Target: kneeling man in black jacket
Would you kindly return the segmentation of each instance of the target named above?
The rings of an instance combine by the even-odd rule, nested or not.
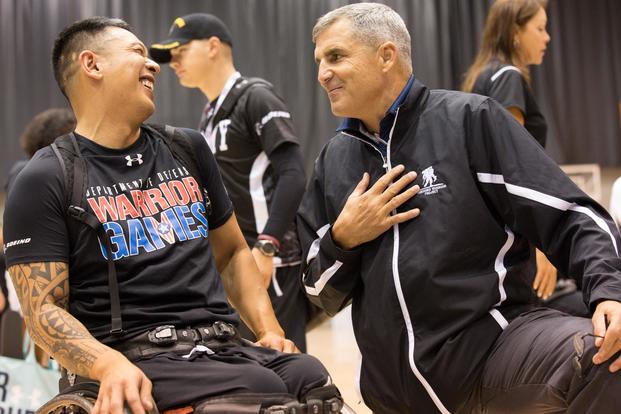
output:
[[[619,234],[606,211],[577,188],[505,109],[486,96],[427,89],[412,73],[409,32],[400,16],[384,4],[362,3],[342,7],[320,17],[313,31],[319,83],[327,91],[333,114],[345,118],[335,137],[323,148],[299,212],[298,227],[304,251],[303,280],[308,297],[332,315],[352,301],[354,328],[363,359],[359,384],[365,403],[377,413],[469,413],[473,412],[514,413],[554,412],[616,413],[621,403],[621,357],[621,261],[618,256]],[[582,280],[585,302],[593,314],[592,321],[547,309],[531,309],[534,257],[529,241],[544,253],[561,272]]]

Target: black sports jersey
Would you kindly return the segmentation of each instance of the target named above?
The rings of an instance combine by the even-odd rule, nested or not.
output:
[[[282,100],[265,84],[250,86],[239,99],[228,117],[220,120],[214,125],[210,125],[208,117],[201,122],[201,130],[214,154],[220,168],[225,186],[233,203],[238,221],[246,240],[250,246],[254,245],[258,234],[266,231],[270,217],[270,209],[278,179],[270,162],[270,156],[276,149],[286,143],[298,144],[298,139],[294,132],[290,114]],[[281,240],[281,258],[283,263],[297,262],[301,258],[295,235],[294,215],[297,203],[290,213],[291,225],[285,235],[272,234]],[[229,91],[240,77],[237,72],[229,80],[218,100],[224,101]],[[211,105],[215,110],[214,117],[218,119],[218,105]]]
[[[110,236],[119,285],[123,328],[130,334],[163,324],[184,326],[221,320],[238,323],[238,316],[229,305],[210,248],[209,231],[225,223],[232,214],[232,206],[225,191],[214,158],[197,131],[185,130],[201,150],[201,181],[207,188],[211,203],[211,214],[207,215],[203,194],[197,180],[175,159],[167,146],[161,139],[143,129],[136,143],[124,149],[106,148],[76,134],[77,141],[87,164],[88,180],[85,204],[102,223]],[[99,340],[110,343],[110,307],[105,246],[92,229],[68,217],[62,168],[50,147],[38,151],[19,176],[7,201],[5,213],[5,242],[8,265],[52,261],[69,262],[70,301],[69,310]]]
[[[474,84],[472,92],[493,98],[506,108],[515,107],[519,109],[524,115],[524,126],[531,135],[545,148],[547,129],[547,124],[533,96],[531,89],[522,75],[519,69],[510,65],[503,64],[497,61],[494,61],[489,64],[481,71]]]

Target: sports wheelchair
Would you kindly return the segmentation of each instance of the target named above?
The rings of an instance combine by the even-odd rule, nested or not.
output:
[[[335,397],[335,387],[331,385],[310,391],[304,402],[300,402],[291,395],[285,394],[236,394],[218,397],[212,397],[192,405],[171,410],[167,410],[162,414],[248,414],[252,413],[261,414],[301,414],[305,413],[314,414],[356,414],[353,410],[343,402],[340,396]],[[92,410],[98,394],[99,386],[97,382],[84,382],[66,388],[55,397],[37,410],[35,414],[89,414]],[[148,414],[159,414],[156,408]],[[131,414],[127,406],[123,414]]]
[[[221,414],[225,413],[236,414],[300,414],[304,413],[321,414],[355,413],[345,405],[336,386],[327,385],[309,390],[300,402],[291,394],[264,394],[248,393],[232,394],[209,398],[186,407],[166,411],[164,414]],[[178,329],[171,325],[160,326],[132,338],[117,346],[117,350],[121,352],[130,360],[135,360],[140,357],[155,355],[165,352],[192,351],[197,344],[213,349],[250,342],[242,339],[234,326],[217,320],[212,324],[197,328]],[[90,414],[97,398],[100,385],[95,381],[79,377],[63,369],[59,385],[60,393],[40,408],[35,414]]]

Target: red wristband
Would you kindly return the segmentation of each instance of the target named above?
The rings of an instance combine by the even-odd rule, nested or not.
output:
[[[278,239],[270,235],[264,234],[259,234],[257,238],[259,240],[268,240],[272,242],[276,247],[278,249],[280,249],[280,243]]]

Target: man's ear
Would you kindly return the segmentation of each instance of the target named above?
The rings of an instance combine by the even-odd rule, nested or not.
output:
[[[209,58],[213,58],[218,53],[219,47],[219,39],[215,37],[212,36],[212,37],[206,40],[204,45],[208,47],[208,54]]]
[[[213,36],[208,39],[207,40],[206,42],[209,48],[209,50],[208,54],[210,58],[214,58],[217,55],[222,53],[222,48],[223,50],[224,45],[221,40],[217,37]]]
[[[99,56],[90,50],[83,50],[78,57],[78,62],[81,70],[84,74],[90,78],[95,79],[100,79],[104,76],[101,71],[101,63],[99,60]]]
[[[378,52],[380,61],[383,71],[387,71],[391,69],[396,63],[398,58],[398,50],[395,44],[389,41],[384,43],[379,47]]]

